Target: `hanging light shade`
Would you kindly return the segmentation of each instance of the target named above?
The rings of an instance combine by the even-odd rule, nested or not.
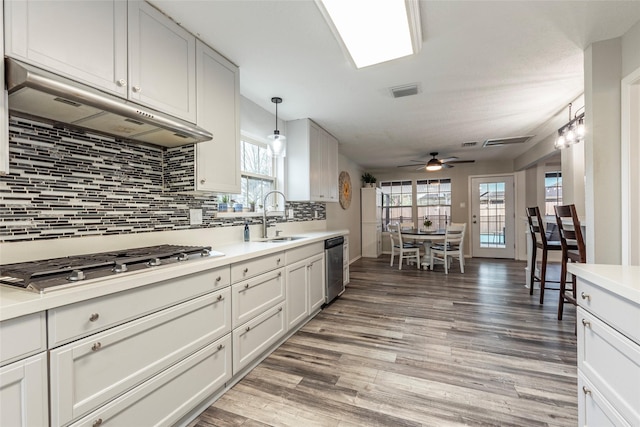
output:
[[[272,135],[268,135],[268,152],[270,156],[275,157],[286,157],[286,137],[283,135],[281,135],[278,129],[278,104],[282,102],[282,98],[278,97],[272,97],[271,100],[276,106],[276,127]]]
[[[576,113],[572,118],[571,111],[572,105],[570,102],[569,107],[569,122],[563,126],[558,131],[558,137],[555,143],[555,148],[560,149],[565,148],[573,144],[583,141],[586,133],[584,121],[585,112],[578,114]],[[583,108],[582,106],[578,111]]]

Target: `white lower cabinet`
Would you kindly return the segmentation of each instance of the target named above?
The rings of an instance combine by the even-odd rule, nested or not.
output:
[[[578,372],[578,404],[580,408],[578,426],[595,426],[599,427],[630,426],[611,405],[584,376],[581,372]]]
[[[265,351],[280,338],[285,334],[287,330],[286,326],[285,303],[283,302],[270,309],[233,331],[233,373],[235,375],[248,365]]]
[[[308,272],[309,302],[309,315],[314,314],[325,302],[326,295],[325,276],[325,263],[324,254],[319,254],[308,259]]]
[[[227,334],[222,338],[200,350],[136,388],[76,422],[71,426],[141,426],[172,425],[179,420],[194,407],[224,385],[232,377],[231,335]]]
[[[285,279],[283,275],[284,269],[280,268],[248,280],[237,283],[232,286],[232,309],[233,317],[232,324],[234,328],[253,318],[267,309],[285,300]]]
[[[227,288],[220,291],[202,296],[125,324],[54,349],[50,351],[51,425],[56,426],[64,425],[83,415],[136,386],[230,331],[231,327],[231,317],[229,300],[230,292]]]
[[[34,356],[9,364],[0,368],[0,426],[20,427],[33,426],[46,426],[48,422],[47,358],[47,353],[43,352]]]
[[[308,317],[309,310],[309,291],[307,281],[308,262],[305,260],[286,266],[286,288],[287,328],[290,329]]]

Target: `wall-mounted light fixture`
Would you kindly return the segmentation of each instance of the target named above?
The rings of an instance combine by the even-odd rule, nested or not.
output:
[[[584,119],[585,113],[578,114],[578,111],[584,107],[579,108],[572,118],[571,111],[572,105],[570,102],[569,107],[569,122],[563,126],[558,131],[558,137],[555,143],[555,148],[560,149],[565,148],[571,145],[584,140],[585,132],[585,128]]]
[[[278,104],[282,102],[282,98],[278,97],[272,97],[271,100],[276,106],[276,123],[274,133],[268,136],[268,153],[273,157],[286,157],[286,137],[283,135],[281,135],[278,129]]]

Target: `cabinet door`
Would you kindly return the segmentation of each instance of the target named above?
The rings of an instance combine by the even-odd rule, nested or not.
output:
[[[6,55],[10,56],[123,97],[127,95],[127,3],[119,0],[99,0],[87,2],[62,0],[54,1],[27,0],[5,2],[6,14]]]
[[[230,319],[229,288],[209,294],[72,343],[50,351],[51,387],[51,422],[53,426],[63,425],[85,414],[137,385],[192,353],[212,342],[222,334],[230,332]],[[227,326],[220,330],[220,324]]]
[[[230,193],[241,193],[240,176],[240,136],[239,113],[239,75],[238,68],[198,40],[196,45],[197,75],[197,121],[198,125],[212,132],[214,136],[213,140],[201,143],[196,145],[196,189],[200,191],[212,191]]]
[[[309,157],[310,198],[311,201],[323,201],[325,196],[324,170],[323,169],[324,165],[323,161],[324,151],[324,143],[323,138],[324,132],[314,124],[310,122],[309,133]]]
[[[331,134],[326,134],[326,168],[325,185],[326,189],[327,201],[332,202],[339,202],[338,183],[339,168],[338,163],[338,141]]]
[[[286,331],[286,318],[283,302],[277,306],[267,311],[239,328],[233,330],[233,374],[236,375],[244,368],[266,351],[267,351],[272,344],[276,343],[278,339],[282,337]]]
[[[196,119],[196,82],[195,37],[146,2],[133,0],[128,2],[128,31],[129,36],[128,53],[129,74],[128,97],[137,102],[195,123]]]
[[[231,348],[231,335],[229,334],[193,354],[134,389],[128,392],[71,425],[72,427],[101,425],[101,427],[116,426],[147,426],[174,425],[193,408],[221,388],[231,377],[232,371]]]
[[[234,328],[251,319],[259,314],[281,302],[285,299],[285,290],[283,273],[284,269],[280,269],[267,273],[246,281],[238,283],[232,286],[232,308],[233,318],[232,323]]]
[[[309,312],[308,307],[309,298],[308,294],[307,275],[308,263],[305,259],[286,267],[286,292],[287,324],[289,330],[307,317]]]
[[[325,293],[326,289],[325,284],[325,273],[324,254],[320,254],[313,257],[308,260],[308,267],[309,305],[309,315],[320,309],[325,300]]]
[[[603,427],[626,426],[630,427],[637,424],[629,424],[611,405],[586,378],[579,370],[578,372],[578,426],[586,427],[591,426]]]
[[[48,422],[48,398],[47,375],[47,359],[45,352],[0,368],[0,426],[46,426]]]

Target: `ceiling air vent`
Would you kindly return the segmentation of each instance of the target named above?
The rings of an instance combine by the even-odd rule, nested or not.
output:
[[[420,91],[420,87],[416,84],[410,84],[412,85],[399,86],[390,88],[393,98],[399,98],[403,97],[417,95]]]
[[[471,141],[467,142],[464,142],[460,145],[464,148],[467,148],[476,146],[478,142],[476,141]]]
[[[509,137],[505,138],[489,139],[484,142],[482,147],[496,146],[500,146],[524,143],[531,139],[534,135],[529,135],[527,136]]]

